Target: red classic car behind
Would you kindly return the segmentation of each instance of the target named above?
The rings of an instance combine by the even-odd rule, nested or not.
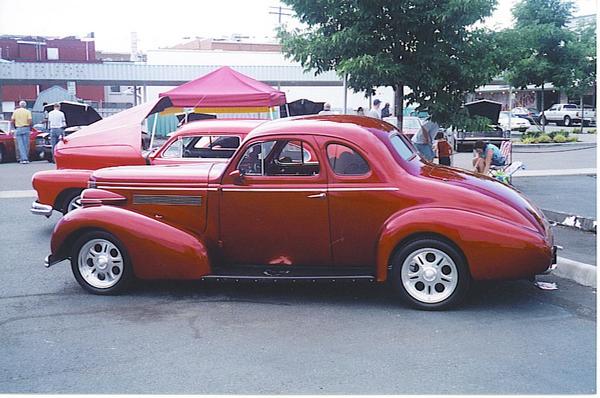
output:
[[[250,130],[264,122],[264,120],[212,119],[187,123],[171,136],[164,145],[146,156],[142,154],[141,139],[141,125],[136,128],[116,130],[116,134],[111,135],[102,129],[96,129],[94,133],[88,135],[86,128],[68,137],[56,147],[56,159],[57,169],[38,172],[32,177],[32,184],[38,195],[31,208],[31,213],[49,217],[55,209],[64,214],[80,207],[80,194],[87,186],[89,178],[94,170],[104,167],[122,165],[197,163],[209,161],[228,160]]]
[[[228,163],[213,162],[193,165],[107,168],[95,171],[82,197],[83,208],[68,214],[59,221],[51,238],[51,253],[45,261],[48,266],[69,258],[74,276],[83,288],[95,294],[111,294],[123,290],[134,277],[144,279],[249,278],[254,279],[318,279],[363,278],[382,282],[389,280],[401,297],[420,309],[441,309],[459,302],[473,280],[528,278],[551,269],[556,257],[550,228],[542,213],[517,191],[490,178],[422,161],[406,138],[390,125],[375,119],[353,116],[311,116],[268,122],[254,129]]]
[[[17,155],[15,138],[14,134],[10,134],[11,128],[11,122],[7,120],[5,121],[0,121],[0,163],[9,162],[13,162],[17,160]],[[36,137],[40,132],[33,127],[30,132],[30,137],[29,160],[39,159],[39,155],[36,150]]]

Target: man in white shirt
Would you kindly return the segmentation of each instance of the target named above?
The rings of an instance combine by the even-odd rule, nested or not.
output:
[[[371,118],[381,119],[381,115],[380,106],[381,102],[378,98],[373,101],[373,105],[371,109],[367,112],[366,116],[373,117]]]
[[[64,133],[64,128],[66,125],[66,121],[64,113],[60,109],[60,104],[56,103],[53,110],[48,113],[48,127],[50,131],[51,139],[52,150],[52,154],[54,154],[54,149],[58,142],[60,138]]]
[[[323,110],[318,113],[320,115],[331,115],[335,113],[331,111],[331,104],[327,102],[323,104]]]
[[[431,120],[429,120],[423,124],[417,133],[413,136],[412,141],[415,145],[419,153],[427,160],[431,162],[435,156],[432,145],[435,138],[439,130],[439,125]]]

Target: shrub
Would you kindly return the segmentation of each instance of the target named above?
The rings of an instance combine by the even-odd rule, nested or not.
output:
[[[596,134],[596,129],[592,129],[588,130],[588,133],[591,134]]]
[[[556,143],[564,143],[568,140],[567,139],[564,135],[560,134],[556,134],[553,138],[553,141]]]
[[[535,138],[533,137],[522,137],[521,142],[524,144],[531,144],[535,142]]]
[[[550,143],[552,142],[552,138],[548,135],[546,134],[542,134],[534,141],[537,143]]]
[[[567,142],[577,142],[578,140],[576,136],[569,136],[571,137],[567,137]]]

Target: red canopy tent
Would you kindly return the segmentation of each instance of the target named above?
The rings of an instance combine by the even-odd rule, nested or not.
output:
[[[212,109],[213,113],[220,113],[216,108],[269,108],[281,105],[286,103],[285,93],[275,89],[270,86],[242,74],[227,66],[223,66],[203,76],[168,91],[159,94],[160,97],[167,97],[171,99],[174,107],[188,107],[199,108],[205,111]],[[221,110],[221,112],[231,112],[229,111]]]

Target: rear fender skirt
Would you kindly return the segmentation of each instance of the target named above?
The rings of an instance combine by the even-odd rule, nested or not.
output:
[[[473,279],[479,280],[524,278],[542,272],[548,268],[552,261],[552,243],[537,231],[505,221],[462,210],[443,208],[421,208],[397,213],[388,219],[381,230],[377,254],[377,281],[384,281],[387,277],[388,268],[395,250],[406,242],[421,235],[436,235],[444,238],[452,243],[463,253]]]
[[[196,236],[149,217],[118,207],[102,205],[80,209],[63,217],[56,226],[51,239],[51,253],[57,257],[67,257],[72,249],[71,245],[78,237],[81,231],[98,230],[104,230],[114,235],[125,247],[132,262],[135,275],[142,279],[197,279],[211,272],[211,265],[205,244]]]

